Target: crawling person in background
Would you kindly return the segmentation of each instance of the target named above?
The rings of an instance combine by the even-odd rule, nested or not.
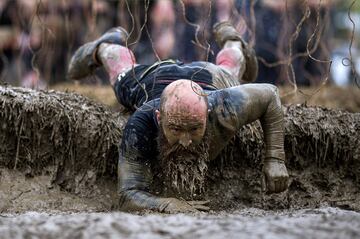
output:
[[[124,130],[119,154],[118,173],[118,184],[120,196],[120,206],[122,210],[134,210],[149,209],[164,212],[192,212],[209,209],[203,201],[184,201],[191,200],[193,195],[204,193],[204,185],[209,161],[214,160],[241,127],[259,119],[263,129],[266,148],[266,153],[263,163],[263,187],[270,193],[278,193],[287,189],[288,173],[285,164],[283,115],[277,88],[269,84],[241,84],[254,81],[257,75],[257,60],[254,52],[242,39],[239,33],[227,21],[215,25],[213,29],[217,42],[222,48],[216,59],[216,65],[208,62],[195,62],[187,64],[170,60],[157,62],[149,66],[136,64],[133,53],[125,47],[128,34],[123,28],[119,27],[111,29],[98,39],[82,46],[76,51],[69,64],[68,77],[74,79],[80,79],[90,74],[98,67],[103,66],[108,73],[117,98],[120,103],[134,112],[128,121]],[[162,189],[152,187],[160,184]]]

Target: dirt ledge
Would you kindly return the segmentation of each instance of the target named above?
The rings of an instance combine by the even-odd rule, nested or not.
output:
[[[77,94],[52,91],[36,91],[19,88],[0,86],[0,198],[2,202],[0,208],[2,212],[22,212],[30,210],[86,210],[103,211],[116,209],[116,183],[117,149],[121,139],[122,129],[128,117],[111,111],[105,106]],[[212,208],[218,210],[227,210],[246,207],[256,207],[266,209],[301,208],[312,208],[324,205],[336,206],[353,210],[360,210],[360,147],[360,114],[315,107],[311,108],[298,105],[284,107],[286,132],[285,143],[287,162],[291,178],[289,190],[279,195],[265,195],[260,190],[260,171],[261,159],[264,153],[264,146],[261,131],[256,124],[244,127],[225,150],[220,158],[212,162],[209,168],[209,176],[207,180],[207,190],[203,196],[211,201]],[[43,197],[34,196],[39,194]]]

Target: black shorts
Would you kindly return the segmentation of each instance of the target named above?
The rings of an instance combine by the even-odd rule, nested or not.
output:
[[[211,73],[205,69],[205,62],[197,62],[186,64],[180,62],[168,61],[160,62],[150,66],[146,65],[141,65],[137,66],[125,73],[119,74],[114,87],[115,94],[119,102],[129,110],[134,111],[146,102],[160,97],[165,87],[174,81],[181,79],[190,79],[197,83],[205,90],[216,90],[213,84],[213,78]]]

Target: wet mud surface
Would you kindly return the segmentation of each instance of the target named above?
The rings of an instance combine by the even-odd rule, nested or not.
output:
[[[320,239],[345,238],[360,238],[360,213],[333,208],[326,207],[318,209],[311,209],[276,211],[265,211],[260,209],[250,208],[232,212],[204,213],[186,215],[182,214],[167,215],[155,214],[147,214],[137,215],[118,212],[106,213],[67,213],[55,212],[47,213],[29,212],[22,214],[4,214],[0,216],[0,238],[110,238],[146,239],[155,238],[163,239],[172,238],[258,238],[315,238]]]
[[[129,214],[117,212],[117,192],[116,187],[117,149],[127,117],[112,111],[103,105],[76,94],[51,91],[38,92],[11,87],[5,88],[0,86],[0,238],[34,237],[41,238],[85,238],[121,236],[125,238],[218,238],[243,236],[247,238],[277,238],[283,234],[288,238],[359,238],[360,218],[360,114],[317,107],[292,106],[284,107],[285,121],[285,140],[286,162],[290,175],[289,189],[281,194],[269,195],[261,191],[260,181],[261,163],[264,153],[264,146],[261,129],[257,123],[244,127],[217,159],[210,163],[205,192],[201,197],[210,201],[211,213],[191,215]]]

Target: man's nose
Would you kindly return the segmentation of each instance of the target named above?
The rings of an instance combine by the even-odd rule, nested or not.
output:
[[[183,133],[185,134],[182,134],[179,140],[179,143],[184,147],[188,147],[192,142],[190,135],[187,133]]]

